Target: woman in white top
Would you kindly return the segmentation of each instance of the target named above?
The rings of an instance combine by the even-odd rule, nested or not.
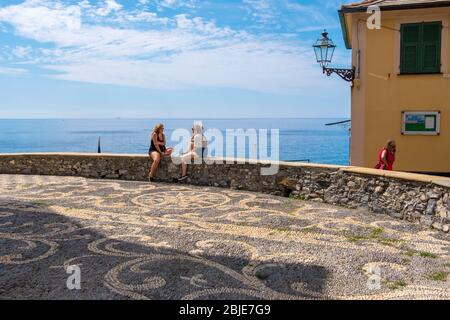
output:
[[[187,167],[188,161],[191,165],[197,159],[203,159],[205,151],[207,147],[207,141],[203,133],[203,127],[197,123],[192,129],[192,136],[189,147],[189,152],[185,154],[181,157],[182,163],[182,175],[179,180],[180,182],[185,180],[188,178],[187,173]]]

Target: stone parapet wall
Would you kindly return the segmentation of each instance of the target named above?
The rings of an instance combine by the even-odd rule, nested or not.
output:
[[[250,162],[252,163],[223,163],[190,165],[188,184],[220,187],[267,193],[283,196],[291,196],[307,200],[323,202],[352,208],[365,207],[376,213],[388,214],[393,217],[419,223],[449,233],[450,217],[450,178],[395,172],[388,172],[370,169],[351,167],[290,163],[279,162],[279,173],[269,176],[261,176],[261,169],[269,167],[270,163]],[[75,154],[50,154],[0,154],[0,174],[26,174],[68,176],[80,176],[90,178],[116,179],[140,181],[146,181],[150,162],[147,156],[141,155]],[[163,159],[157,177],[163,182],[172,182],[180,176],[181,168],[169,159]]]

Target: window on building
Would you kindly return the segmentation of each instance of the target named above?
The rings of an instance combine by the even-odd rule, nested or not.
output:
[[[401,64],[400,68],[401,74],[434,73],[439,73],[441,68],[441,44],[442,22],[428,22],[424,23],[401,24]]]

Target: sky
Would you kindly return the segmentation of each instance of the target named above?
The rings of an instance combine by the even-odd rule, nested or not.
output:
[[[350,67],[350,51],[344,47],[337,11],[345,0],[60,0],[0,0],[0,118],[267,118],[320,117],[333,118],[348,117],[350,112],[350,85],[336,76],[326,77],[316,62],[312,46],[325,28],[338,47],[332,65],[339,67]]]

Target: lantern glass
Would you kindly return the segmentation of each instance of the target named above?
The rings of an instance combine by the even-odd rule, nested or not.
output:
[[[322,39],[318,39],[314,45],[313,45],[315,52],[317,62],[319,63],[321,67],[325,68],[331,63],[334,53],[336,47],[331,39],[328,38],[328,34],[325,30],[322,34]]]

